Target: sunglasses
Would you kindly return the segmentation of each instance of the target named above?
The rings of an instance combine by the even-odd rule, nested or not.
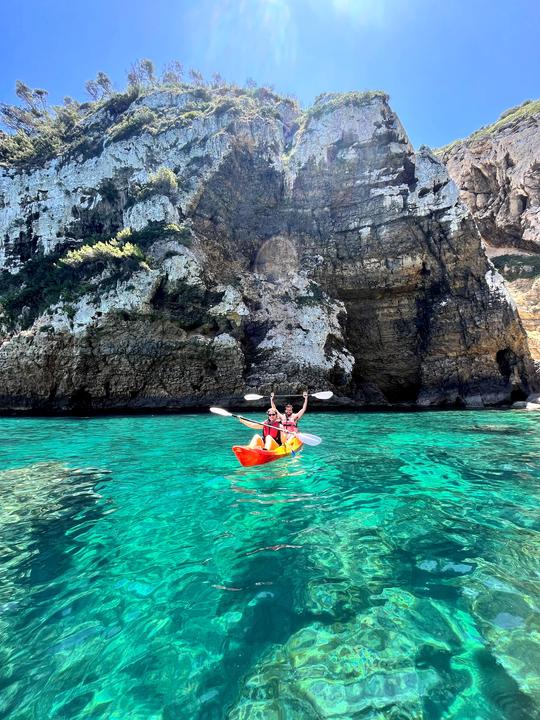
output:
[[[267,413],[270,418],[270,416],[274,416],[277,414],[274,412],[269,412],[271,413]]]

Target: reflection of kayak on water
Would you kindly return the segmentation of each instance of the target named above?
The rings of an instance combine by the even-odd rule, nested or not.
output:
[[[239,446],[233,446],[232,450],[241,464],[244,466],[253,466],[263,464],[293,455],[300,451],[303,445],[300,439],[296,435],[284,444],[272,450],[268,450],[259,447]]]

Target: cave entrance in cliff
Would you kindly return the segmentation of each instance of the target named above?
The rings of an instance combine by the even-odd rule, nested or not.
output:
[[[384,394],[388,401],[392,403],[404,403],[415,404],[422,386],[418,383],[394,383],[392,386],[384,388]]]
[[[516,369],[518,366],[518,359],[515,353],[510,348],[506,348],[496,353],[496,360],[500,373],[507,382],[511,382]],[[526,399],[527,395],[523,388],[518,385],[513,381],[510,398],[512,402],[520,401]]]
[[[91,410],[92,406],[92,399],[91,395],[86,388],[78,388],[71,394],[70,403],[70,410],[73,412],[87,412]]]
[[[289,238],[282,236],[274,236],[264,242],[258,251],[253,264],[253,271],[264,276],[268,281],[279,282],[286,280],[289,275],[297,272],[299,267],[298,254],[294,245]]]

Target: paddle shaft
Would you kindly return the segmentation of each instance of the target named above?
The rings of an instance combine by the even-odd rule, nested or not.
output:
[[[255,421],[240,415],[232,413],[230,413],[231,416],[257,425],[262,426],[272,427],[269,423],[265,422]],[[290,432],[285,429],[286,428],[281,428],[281,426],[277,428],[285,432]],[[288,433],[291,434],[297,434],[299,433],[293,432]],[[275,427],[277,426],[272,426]]]
[[[215,407],[211,407],[209,412],[225,417],[234,417],[252,425],[264,427],[276,427],[267,421],[263,422],[251,420],[240,415],[228,411],[222,408]],[[294,432],[287,429],[280,425],[275,428],[289,435],[298,437],[301,442],[308,445],[315,446],[319,445],[322,441],[320,437],[308,433]]]
[[[302,394],[274,394],[274,397],[304,397],[304,395]],[[315,396],[316,398],[317,393],[310,393],[309,396]],[[270,396],[262,396],[265,397],[272,397]]]
[[[275,426],[270,426],[267,422],[254,421],[247,418],[238,414],[230,413],[230,416],[258,425],[262,427],[277,427]],[[308,433],[294,432],[288,430],[280,425],[277,429],[290,435],[299,437],[300,440],[302,440],[302,436],[311,436]],[[318,436],[312,436],[315,438]]]
[[[261,400],[266,397],[285,398],[304,397],[306,400],[306,395],[292,394],[283,394],[273,395],[267,396],[255,393],[248,393],[244,395],[244,399],[248,401]],[[333,391],[320,391],[309,393],[307,397],[312,397],[316,399],[322,400],[326,400],[330,399],[333,395]]]

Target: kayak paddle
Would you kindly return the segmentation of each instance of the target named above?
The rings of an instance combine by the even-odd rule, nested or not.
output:
[[[321,392],[309,393],[310,396],[321,400],[325,400],[330,399],[333,395],[333,391],[319,391]],[[250,401],[255,400],[259,400],[269,396],[265,396],[257,394],[246,394],[244,397],[245,400]],[[276,395],[273,397],[303,397],[303,395],[293,394],[291,395]]]
[[[290,432],[283,428],[284,431],[288,434],[297,436],[302,443],[311,446],[317,446],[322,442],[322,438],[312,434],[300,432]],[[232,413],[222,408],[216,407],[211,407],[209,412],[225,417],[234,417],[238,419],[246,420],[255,424],[263,426],[267,423],[251,420],[240,415]]]

